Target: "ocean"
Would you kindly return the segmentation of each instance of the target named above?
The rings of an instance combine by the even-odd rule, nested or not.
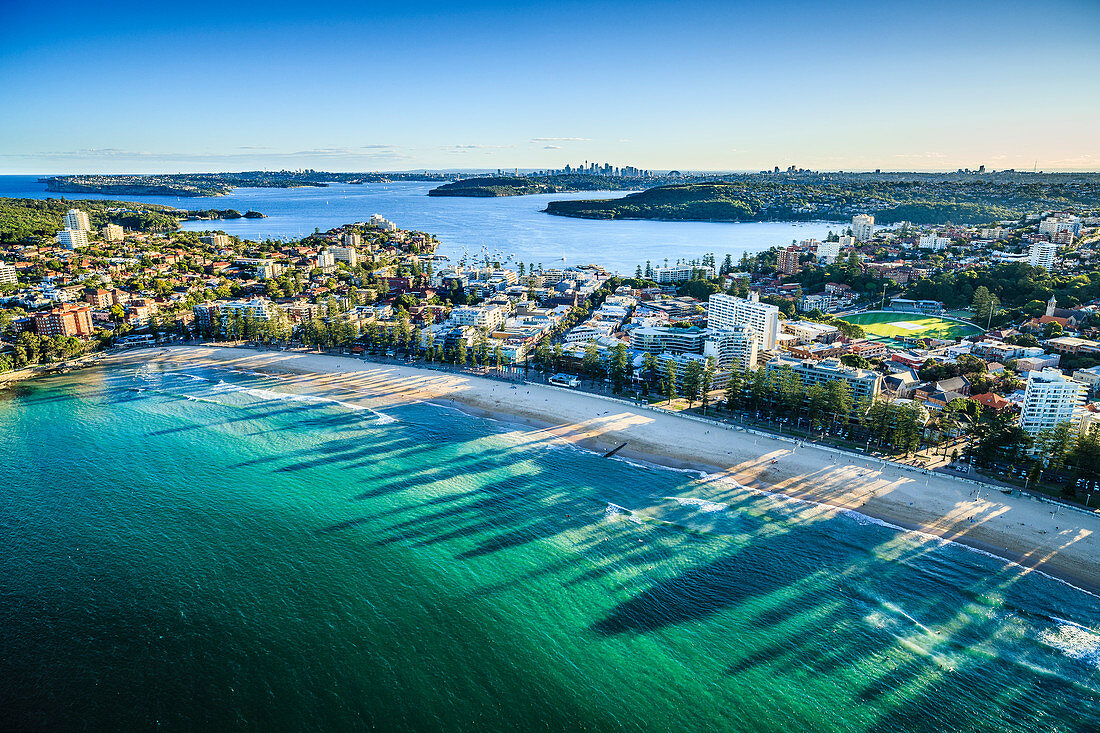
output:
[[[388,407],[322,395],[307,381],[223,369],[150,365],[104,367],[28,382],[0,395],[0,544],[0,730],[136,729],[627,730],[836,731],[1094,731],[1100,729],[1100,597],[979,552],[892,528],[858,514],[807,520],[796,503],[742,488],[711,502],[695,474],[603,458],[519,427],[424,403]]]
[[[782,222],[736,223],[641,221],[601,221],[552,216],[541,211],[549,200],[618,197],[622,192],[588,192],[493,198],[428,197],[426,193],[438,183],[399,182],[386,184],[337,184],[323,188],[238,188],[228,196],[191,198],[81,194],[64,194],[67,199],[105,198],[157,203],[191,209],[235,209],[243,213],[251,208],[267,214],[268,218],[183,223],[186,230],[217,229],[249,239],[294,239],[355,221],[366,221],[373,214],[380,214],[402,228],[428,232],[442,240],[438,253],[454,259],[498,254],[501,261],[511,254],[513,267],[519,262],[556,266],[595,263],[629,276],[649,259],[655,267],[679,259],[692,260],[713,252],[720,261],[728,252],[736,263],[744,252],[753,253],[809,238],[823,239],[829,231],[841,231],[845,224],[821,222]],[[35,176],[0,176],[0,196],[38,198],[62,196],[46,192]]]

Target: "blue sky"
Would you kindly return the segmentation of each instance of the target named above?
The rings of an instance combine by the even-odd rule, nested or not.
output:
[[[419,168],[555,167],[588,159],[660,169],[753,170],[793,164],[820,169],[944,170],[972,166],[1100,171],[1100,1],[1080,0],[1044,2],[768,3],[711,2],[421,3],[190,3],[164,7],[157,3],[26,3],[0,2],[0,173],[196,171],[310,167],[331,170],[395,170]]]

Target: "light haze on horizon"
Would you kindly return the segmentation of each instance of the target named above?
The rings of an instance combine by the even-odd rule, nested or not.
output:
[[[526,8],[499,2],[380,4],[193,3],[183,6],[123,3],[0,4],[0,174],[35,173],[222,171],[293,168],[345,171],[435,169],[556,168],[586,160],[662,170],[757,170],[789,165],[826,170],[953,170],[959,167],[1100,171],[1100,2],[1061,0],[1040,5],[1009,2],[848,3],[841,9],[823,3],[653,2],[545,3]]]

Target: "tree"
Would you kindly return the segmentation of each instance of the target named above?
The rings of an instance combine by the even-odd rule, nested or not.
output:
[[[716,374],[716,367],[714,357],[707,357],[705,366],[702,374],[701,387],[701,393],[703,405],[703,412],[705,415],[709,398],[709,394],[712,388]],[[726,258],[729,259],[729,254]]]
[[[667,398],[669,403],[678,396],[676,389],[677,367],[676,362],[671,359],[667,359],[665,363],[663,376],[661,382],[662,392]]]
[[[613,392],[618,393],[622,392],[626,383],[628,375],[628,358],[626,344],[618,343],[612,351],[610,362],[610,375],[612,382]]]
[[[455,363],[460,366],[464,366],[467,361],[467,351],[464,339],[460,338],[457,343],[455,351]]]
[[[703,368],[698,360],[692,359],[686,365],[682,382],[683,395],[688,401],[689,410],[694,402],[699,399],[701,390]]]
[[[595,382],[598,377],[602,375],[603,370],[598,348],[594,341],[590,341],[585,345],[582,365],[584,372]]]
[[[971,309],[975,318],[988,320],[995,306],[995,299],[987,287],[983,285],[977,287],[974,291],[971,301]]]
[[[871,362],[861,355],[849,353],[850,354],[843,354],[840,358],[842,363],[848,366],[866,369],[871,367]]]

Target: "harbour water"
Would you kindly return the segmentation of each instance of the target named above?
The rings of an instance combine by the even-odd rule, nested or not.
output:
[[[751,253],[809,238],[824,238],[828,231],[839,231],[843,224],[818,222],[713,223],[709,222],[601,221],[552,216],[541,211],[551,199],[618,197],[622,192],[556,194],[494,198],[427,197],[436,183],[399,182],[386,184],[334,185],[325,188],[269,189],[236,189],[228,196],[192,198],[74,194],[65,194],[65,198],[111,198],[163,204],[190,209],[258,210],[269,218],[184,223],[184,230],[217,229],[249,239],[293,239],[348,223],[367,220],[372,214],[380,214],[402,228],[430,232],[442,241],[439,253],[458,260],[466,251],[472,257],[486,253],[514,254],[513,263],[556,265],[597,264],[628,275],[648,260],[655,266],[681,259],[697,259],[712,252],[721,260],[728,252],[736,262],[744,251]],[[46,192],[35,176],[0,176],[0,196],[40,198],[61,196]]]
[[[1100,728],[1100,598],[984,554],[901,531],[857,515],[807,521],[794,503],[737,489],[720,503],[702,500],[695,475],[606,459],[538,437],[530,430],[423,403],[382,409],[352,396],[335,402],[306,383],[230,370],[146,366],[100,368],[26,383],[0,397],[0,544],[0,729],[342,729],[423,730],[1094,731]]]

